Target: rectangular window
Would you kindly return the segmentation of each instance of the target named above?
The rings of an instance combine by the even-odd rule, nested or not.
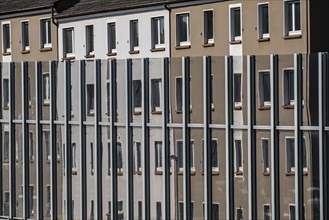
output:
[[[162,171],[162,142],[158,141],[156,141],[155,144],[155,171]]]
[[[74,28],[66,28],[64,29],[63,30],[63,49],[64,57],[70,58],[68,57],[74,57]]]
[[[108,146],[107,153],[107,159],[108,167],[107,165],[108,172],[108,176],[110,174],[111,170],[111,144],[109,143],[107,143],[107,148]]]
[[[258,5],[258,29],[259,39],[269,38],[269,4],[267,3],[263,3]]]
[[[286,170],[288,174],[292,173],[292,175],[295,171],[295,141],[293,137],[287,137],[286,140],[286,166],[287,166]],[[307,171],[307,149],[305,140],[303,137],[303,144],[302,142],[303,152],[303,170],[306,171]]]
[[[94,96],[94,84],[87,84],[87,114],[90,115],[94,114],[94,101],[95,103]]]
[[[118,172],[122,173],[123,171],[123,163],[122,152],[122,148],[121,143],[117,142],[117,166]]]
[[[51,156],[50,141],[50,132],[49,130],[45,130],[43,131],[44,141],[46,152],[46,160],[50,161],[51,160]]]
[[[48,216],[48,218],[51,214],[51,187],[52,186],[48,185],[46,187],[46,216]]]
[[[211,161],[212,167],[212,171],[214,172],[218,172],[219,168],[218,156],[217,141],[218,140],[214,140],[216,139],[212,140],[211,150],[210,155],[211,153],[211,157],[212,163]],[[205,145],[204,144],[204,140],[202,140],[202,155],[201,161],[202,171],[204,171],[204,149]]]
[[[24,21],[22,22],[21,23],[22,40],[22,51],[28,51],[30,50],[29,37],[29,22],[27,21]]]
[[[3,108],[5,109],[9,109],[9,80],[7,79],[3,79]]]
[[[41,38],[40,36],[41,42],[41,48],[48,48],[52,47],[51,32],[51,20],[49,19],[44,19],[40,20],[40,32]]]
[[[219,220],[219,204],[217,203],[213,203],[212,205],[212,209],[211,220]],[[202,205],[203,205],[202,209],[203,207],[203,219],[205,219],[205,206],[204,201]]]
[[[32,101],[31,90],[31,78],[32,77],[28,76],[28,99],[29,103],[28,103],[30,107],[32,105]]]
[[[3,53],[10,53],[11,51],[11,39],[10,28],[10,24],[8,23],[3,23],[2,26],[2,39]]]
[[[294,70],[292,69],[285,69],[284,72],[284,104],[285,106],[290,105],[294,105]]]
[[[33,133],[31,130],[29,133],[29,157],[30,161],[33,161],[34,159],[34,151],[33,147],[34,149],[33,140]]]
[[[259,72],[259,91],[260,107],[267,106],[271,105],[271,96],[270,77],[270,72],[268,71],[261,71],[263,72]]]
[[[231,24],[230,29],[231,27],[231,41],[237,41],[241,40],[241,11],[240,7],[232,7],[230,10],[230,14]]]
[[[111,220],[111,201],[108,201],[108,212],[106,214],[107,217],[106,220]]]
[[[92,176],[94,172],[94,152],[93,143],[90,143],[90,160],[91,172]]]
[[[162,220],[162,211],[161,202],[156,202],[156,220]]]
[[[243,155],[242,151],[241,140],[235,140],[235,174],[238,175],[242,175],[243,173]]]
[[[269,143],[268,139],[264,139],[260,140],[262,141],[263,159],[263,172],[265,173],[269,173],[270,169],[269,168]]]
[[[94,55],[94,29],[93,25],[89,25],[85,27],[86,35],[86,56],[90,56]]]
[[[243,209],[241,208],[237,208],[236,211],[236,219],[239,220],[243,220]]]
[[[138,24],[138,20],[131,20],[130,23],[130,50],[133,51],[139,51],[139,35]]]
[[[271,205],[264,205],[264,220],[270,220],[271,219],[270,206]]]
[[[110,84],[110,82],[107,82],[106,85],[106,90],[107,94],[106,92],[107,98],[106,102],[107,108],[107,115],[110,116],[110,108],[111,110],[110,101],[111,100],[110,93],[111,95],[110,87],[111,89]]]
[[[301,17],[300,4],[300,0],[285,0],[284,4],[285,10],[285,35],[288,36],[288,35],[301,34]]]
[[[296,218],[296,214],[295,205],[289,205],[289,219],[291,220],[295,220]]]
[[[124,216],[123,205],[123,201],[118,201],[118,205],[117,203],[118,209],[118,220],[124,220]]]
[[[184,159],[183,154],[184,156],[183,150],[184,146],[183,145],[183,141],[179,140],[181,141],[177,141],[176,147],[177,145],[177,152],[176,152],[178,160],[177,163],[180,172],[182,172],[184,167]],[[195,159],[194,154],[195,147],[194,142],[192,139],[190,142],[190,161],[190,167],[192,171],[195,171]]]
[[[178,112],[182,112],[182,91],[183,93],[182,88],[182,77],[177,77],[176,80],[176,111]]]
[[[29,185],[29,211],[31,216],[35,215],[34,214],[34,202],[33,198],[34,194],[34,187],[33,185]]]
[[[135,142],[134,147],[135,147],[134,154],[134,169],[135,173],[138,173],[138,175],[141,171],[141,143],[139,142]]]
[[[3,157],[4,163],[8,163],[9,161],[9,133],[8,131],[4,131],[4,155]]]
[[[138,201],[138,218],[136,219],[141,220],[142,220],[142,209],[143,209],[142,205],[142,201]]]
[[[91,200],[91,207],[90,216],[90,220],[94,220],[94,200]]]
[[[3,215],[5,216],[9,216],[9,210],[10,196],[10,192],[4,192],[3,209]]]
[[[133,101],[134,113],[140,113],[142,109],[141,110],[142,104],[142,84],[141,80],[133,80],[133,97]]]
[[[43,95],[43,103],[45,104],[49,104],[50,102],[50,82],[49,73],[43,73],[43,82],[42,87],[43,91],[42,89]]]
[[[178,220],[184,220],[184,202],[180,201],[179,202],[179,214],[178,218],[179,216]],[[193,220],[194,218],[194,203],[193,200],[190,204],[191,212],[191,219]]]
[[[116,52],[116,23],[114,22],[112,22],[107,24],[108,44],[108,54],[115,54]]]
[[[188,13],[184,13],[182,14],[177,14],[176,17],[176,45],[179,46],[186,46],[190,45],[190,28],[189,19],[189,15]]]
[[[76,156],[77,152],[75,151],[77,151],[76,147],[76,143],[72,143],[71,148],[72,146],[72,174],[76,174],[77,172],[77,163],[76,158],[77,158]]]
[[[206,10],[208,11],[204,11],[204,44],[213,44],[214,42],[214,31],[213,25],[214,27],[213,20],[213,10]]]
[[[151,98],[152,112],[161,112],[161,100],[162,96],[161,92],[162,88],[162,84],[161,79],[152,79],[151,82]]]
[[[152,30],[151,28],[152,34],[152,49],[159,48],[163,48],[164,46],[165,41],[164,30],[164,17],[158,17],[156,18],[152,18],[151,20]]]
[[[234,106],[236,108],[240,108],[242,107],[241,100],[241,74],[239,73],[235,73],[234,76]]]

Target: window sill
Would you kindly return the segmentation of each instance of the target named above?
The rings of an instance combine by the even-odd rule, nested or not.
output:
[[[91,170],[91,175],[94,175],[94,169]]]
[[[242,110],[242,106],[236,106],[235,105],[234,110]]]
[[[263,105],[265,106],[261,106],[260,105],[259,110],[270,110],[271,108],[271,106],[269,105]]]
[[[51,160],[47,158],[46,161],[47,164],[50,164],[51,162]]]
[[[163,172],[161,170],[157,170],[153,173],[156,175],[162,175]]]
[[[240,40],[233,40],[229,42],[231,45],[241,44],[243,42]]]
[[[268,37],[263,37],[265,38],[260,38],[256,40],[259,42],[266,42],[270,41],[270,38]]]
[[[123,176],[123,171],[122,170],[118,170],[117,173],[118,176]]]
[[[263,176],[270,176],[270,172],[268,171],[264,171],[263,174]]]
[[[41,52],[45,52],[52,51],[52,47],[44,47],[38,50]]]
[[[286,172],[286,176],[294,176],[295,175],[295,171],[289,171],[291,172]]]
[[[29,54],[30,52],[30,50],[22,50],[21,53],[24,54]]]
[[[213,43],[205,43],[204,42],[203,47],[214,47],[215,44]]]
[[[178,114],[182,114],[184,112],[181,110],[176,110],[177,115]]]
[[[112,53],[107,53],[107,56],[116,56],[118,54],[115,52],[110,52]]]
[[[49,106],[50,105],[50,101],[44,101],[42,105],[45,106]]]
[[[139,50],[133,50],[129,51],[129,54],[139,54],[140,53]]]
[[[4,106],[3,109],[4,110],[9,110],[9,107],[8,106]]]
[[[29,163],[30,161],[30,163],[34,163],[34,159],[30,159]]]
[[[285,108],[283,109],[294,109],[294,105],[285,105],[281,107]]]
[[[236,177],[243,176],[243,171],[237,171],[239,172],[235,172],[235,175]]]
[[[133,113],[135,115],[141,115],[142,113],[142,111],[140,110],[134,110]]]
[[[94,58],[96,56],[93,54],[86,54],[85,57],[85,58],[89,59],[87,58]]]
[[[160,110],[156,110],[151,112],[153,114],[162,114],[162,111]]]
[[[11,52],[3,52],[2,54],[3,56],[7,56],[11,55]]]
[[[142,172],[140,171],[136,171],[135,170],[134,175],[142,175]]]
[[[176,46],[176,49],[180,50],[181,49],[187,49],[191,48],[191,45],[180,45]]]
[[[163,47],[159,48],[153,48],[149,50],[152,52],[158,52],[165,51],[165,48]]]
[[[3,163],[5,164],[9,164],[9,160],[4,160]]]
[[[89,112],[88,114],[87,112],[87,116],[94,116],[96,114],[94,113]]]
[[[77,175],[77,169],[72,169],[72,175]]]
[[[63,60],[74,60],[75,58],[75,56],[69,56],[71,57],[65,57],[61,59]]]
[[[293,35],[288,35],[283,37],[283,38],[288,40],[291,39],[297,39],[302,38],[302,35],[300,34],[291,34]]]

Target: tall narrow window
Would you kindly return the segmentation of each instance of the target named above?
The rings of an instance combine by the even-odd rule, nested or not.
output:
[[[91,207],[90,216],[90,220],[94,220],[94,200],[91,200]]]
[[[71,147],[72,145],[72,174],[76,174],[77,172],[77,162],[76,160],[77,156],[76,158],[77,154],[76,143],[72,143]]]
[[[29,37],[29,22],[27,21],[23,21],[21,24],[22,40],[22,51],[28,51],[30,50]]]
[[[9,133],[8,131],[4,131],[4,153],[3,151],[4,156],[3,157],[4,163],[8,163],[9,161]]]
[[[238,109],[242,107],[241,100],[241,74],[239,73],[235,73],[234,76],[234,106],[237,110]]]
[[[130,23],[130,50],[133,51],[139,51],[139,39],[138,20],[131,20]]]
[[[301,17],[300,4],[300,0],[285,0],[284,4],[285,10],[285,35],[288,35],[301,34]]]
[[[211,220],[219,220],[219,204],[217,203],[213,203],[212,205],[212,209]],[[203,204],[203,219],[205,219],[205,205],[203,202],[202,206]]]
[[[116,23],[114,22],[112,22],[107,24],[108,40],[108,55],[113,55],[117,52],[116,47]]]
[[[239,220],[243,220],[243,209],[241,208],[237,208],[236,211],[236,219]]]
[[[293,173],[295,170],[295,155],[294,138],[286,138],[286,160],[287,170],[286,168],[287,173]]]
[[[265,173],[269,173],[270,170],[269,165],[269,144],[268,139],[262,139],[262,143],[263,157],[263,172]]]
[[[155,144],[155,171],[162,171],[162,142],[158,141],[156,141]]]
[[[95,102],[94,97],[94,84],[87,84],[87,114],[90,115],[94,114],[94,100]]]
[[[141,110],[142,104],[142,85],[141,80],[133,80],[133,101],[134,113],[140,113],[142,109]]]
[[[184,202],[180,201],[179,202],[179,213],[178,220],[184,220]],[[193,200],[190,204],[191,214],[191,219],[194,219],[194,204]]]
[[[43,82],[42,87],[43,91],[42,89],[43,95],[43,103],[45,104],[49,104],[50,102],[50,82],[49,73],[47,72],[48,73],[43,73]]]
[[[271,219],[270,206],[271,205],[264,205],[264,220],[270,220]]]
[[[294,105],[294,70],[292,69],[285,69],[284,72],[284,104],[285,106],[290,105]]]
[[[296,218],[296,216],[295,205],[289,205],[289,219],[291,220],[295,220]]]
[[[141,220],[142,220],[142,209],[143,209],[142,205],[142,201],[138,201],[138,218],[136,219]]]
[[[108,173],[109,175],[111,171],[111,144],[109,143],[107,143],[108,148],[107,151],[108,155],[107,153],[107,159],[108,167],[107,165]]]
[[[161,202],[156,202],[156,220],[162,220],[162,211]]]
[[[152,112],[161,112],[161,100],[162,96],[161,94],[162,84],[161,79],[152,79],[151,82],[151,98]]]
[[[41,48],[48,48],[52,47],[51,30],[51,20],[49,19],[43,19],[41,20],[40,21],[40,30]]]
[[[190,45],[190,28],[189,15],[188,13],[185,13],[181,14],[177,14],[176,17],[176,45],[179,46],[186,46]]]
[[[214,27],[213,20],[214,22],[213,15],[213,10],[206,10],[208,11],[204,11],[204,44],[213,44],[214,42],[214,32],[213,25]]]
[[[46,158],[49,162],[51,159],[51,154],[50,150],[51,152],[50,145],[50,132],[49,130],[45,130],[44,132],[43,130],[44,141],[46,153]]]
[[[29,187],[29,209],[30,215],[32,215],[33,217],[34,213],[34,202],[33,198],[34,194],[34,187],[35,186],[31,185]]]
[[[106,214],[107,217],[106,220],[111,220],[111,201],[108,201],[108,212]]]
[[[46,216],[48,216],[48,218],[51,214],[51,187],[52,186],[48,185],[46,187]]]
[[[10,192],[4,192],[3,207],[3,215],[5,216],[9,216],[9,210],[10,196]]]
[[[164,46],[165,41],[164,30],[164,17],[155,17],[157,18],[152,18],[151,20],[152,30],[151,28],[152,34],[152,49],[159,48],[163,48]]]
[[[260,107],[266,106],[270,106],[271,104],[271,100],[270,93],[271,95],[270,86],[270,72],[266,71],[262,72],[259,72],[259,91]]]
[[[91,172],[92,176],[94,172],[94,152],[93,143],[90,143],[90,160]]]
[[[31,130],[29,133],[29,157],[30,161],[33,161],[34,159],[34,151],[33,147],[34,149],[33,140],[33,133]]]
[[[183,155],[183,141],[177,141],[177,151],[178,165],[179,171],[182,172],[183,170],[184,159]],[[192,139],[190,142],[190,167],[192,171],[195,171],[195,160],[194,154],[195,147],[194,142]]]
[[[87,25],[85,29],[86,31],[86,54],[87,58],[89,56],[93,56],[94,54],[94,29],[93,25],[88,25],[88,27]]]
[[[217,142],[218,141],[214,139],[211,143],[211,152],[210,152],[212,159],[212,163],[211,161],[212,167],[212,171],[214,172],[218,172],[219,168],[218,155]],[[204,140],[202,140],[202,154],[201,163],[202,171],[204,171],[204,149],[205,145],[204,144]]]
[[[32,77],[28,76],[28,102],[29,108],[32,104],[32,100],[31,91],[31,78]]]
[[[122,148],[121,143],[117,143],[117,168],[119,173],[122,173],[123,171],[123,163],[122,152]]]
[[[72,28],[66,28],[64,29],[63,30],[63,53],[64,57],[71,58],[69,57],[74,57],[74,29]]]
[[[231,29],[231,41],[237,41],[241,40],[241,12],[240,7],[234,7],[230,9]]]
[[[3,53],[10,53],[11,51],[11,39],[10,28],[10,24],[8,23],[3,23],[2,26],[2,43]]]
[[[118,220],[124,220],[124,216],[123,205],[123,201],[118,201],[118,206],[117,204],[118,208]]]
[[[7,79],[3,79],[3,108],[5,109],[9,109],[9,80]]]
[[[110,88],[111,88],[110,86],[110,82],[107,82],[106,85],[106,95],[107,99],[106,100],[107,113],[108,117],[110,114],[111,105],[110,107],[111,96],[110,98],[111,93]]]
[[[182,112],[182,91],[183,93],[182,88],[182,77],[177,77],[176,80],[176,111],[178,112]]]
[[[134,169],[135,173],[140,174],[141,172],[141,143],[139,142],[135,142],[134,147],[135,147],[134,154]]]
[[[235,174],[238,175],[242,175],[243,173],[243,165],[242,167],[243,161],[243,156],[242,151],[241,140],[235,140]]]
[[[258,29],[259,39],[264,39],[269,38],[269,4],[267,3],[263,3],[258,5]]]

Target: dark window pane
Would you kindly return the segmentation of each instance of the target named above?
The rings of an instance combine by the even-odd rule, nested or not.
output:
[[[234,74],[234,102],[241,102],[241,74]]]

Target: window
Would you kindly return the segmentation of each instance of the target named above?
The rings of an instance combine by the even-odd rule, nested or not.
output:
[[[70,58],[68,57],[74,57],[74,29],[72,28],[67,28],[63,29],[63,49],[64,57]]]
[[[184,202],[180,201],[179,202],[179,216],[178,220],[184,220]],[[194,219],[194,204],[193,200],[190,204],[191,212],[191,219]]]
[[[183,93],[182,88],[182,77],[177,77],[176,80],[176,111],[178,112],[182,112],[182,91]]]
[[[161,100],[162,96],[161,92],[162,88],[162,84],[161,79],[152,79],[151,82],[151,98],[152,112],[161,112]]]
[[[94,84],[87,84],[87,114],[89,115],[93,115],[94,113],[94,100],[95,102],[94,97]]]
[[[217,203],[213,203],[212,205],[212,209],[211,220],[219,220],[219,204]],[[205,219],[205,205],[203,201],[203,219]]]
[[[236,211],[236,219],[239,220],[243,220],[243,210],[240,206],[240,208],[237,208]]]
[[[161,207],[162,209],[161,205],[161,202],[156,202],[156,220],[162,220],[162,212]]]
[[[29,133],[29,157],[30,161],[33,161],[34,159],[34,151],[33,147],[34,149],[33,140],[33,133],[31,130]]]
[[[295,204],[289,204],[289,220],[295,220],[296,218],[296,213]],[[306,219],[305,216],[305,205],[304,203],[303,209],[304,219]]]
[[[108,167],[107,166],[108,169],[108,174],[110,174],[111,170],[111,144],[109,143],[107,143],[108,148],[107,151],[108,154],[107,155],[108,159],[107,157]]]
[[[90,216],[90,220],[94,220],[94,200],[91,200],[91,207]]]
[[[269,38],[269,4],[267,3],[263,4],[259,4],[258,7],[258,34],[259,34],[258,38],[261,39]]]
[[[45,130],[43,131],[44,141],[46,152],[46,160],[50,161],[51,159],[51,155],[50,142],[49,137],[50,139],[50,132],[49,130]]]
[[[235,73],[234,76],[234,106],[236,109],[240,109],[242,107],[241,100],[241,74],[239,73]]]
[[[268,139],[264,139],[260,140],[262,141],[263,159],[263,172],[265,173],[269,173],[270,169],[269,168],[269,143]]]
[[[49,73],[47,72],[48,73],[43,73],[43,83],[42,87],[43,91],[42,90],[43,94],[43,103],[45,104],[49,104],[50,102],[50,82]]]
[[[112,22],[107,24],[108,44],[108,54],[115,54],[116,52],[116,23],[114,22]]]
[[[285,0],[284,5],[285,9],[285,35],[288,36],[288,35],[301,34],[301,19],[300,4],[300,0]]]
[[[22,39],[22,51],[28,51],[30,50],[29,37],[29,25],[28,21],[24,21],[22,22],[21,23]]]
[[[106,220],[111,220],[111,201],[108,201],[108,212],[106,214],[107,217]]]
[[[92,176],[94,172],[94,152],[93,143],[90,143],[90,160],[91,172]]]
[[[142,104],[142,85],[141,80],[133,80],[133,98],[133,103],[134,113],[140,113],[142,109],[141,110]]]
[[[41,48],[48,48],[52,47],[51,32],[51,20],[49,19],[44,19],[40,20],[40,30],[41,38],[40,36],[41,42]]]
[[[218,159],[217,142],[217,140],[215,139],[212,140],[211,152],[210,152],[212,160],[211,165],[212,163],[212,171],[214,172],[218,172],[219,168],[218,169],[219,164]],[[202,155],[201,161],[202,171],[204,171],[204,149],[205,145],[204,144],[204,140],[202,140]]]
[[[189,15],[188,13],[184,13],[182,14],[177,14],[176,17],[176,45],[179,46],[185,46],[190,45],[190,28],[189,19]]]
[[[5,216],[9,216],[9,208],[10,196],[10,192],[4,192],[4,196],[3,207],[3,215]]]
[[[242,175],[243,173],[243,167],[242,165],[243,161],[242,157],[243,157],[241,144],[241,140],[235,140],[235,174],[238,175]]]
[[[260,107],[266,106],[270,106],[271,104],[271,99],[270,94],[271,96],[270,77],[270,72],[266,71],[262,72],[259,72],[259,91]]]
[[[9,133],[8,131],[4,131],[4,152],[3,152],[4,154],[3,159],[5,163],[8,163],[9,161]]]
[[[86,56],[90,56],[94,55],[94,29],[93,25],[89,25],[85,27],[86,35]]]
[[[9,80],[7,79],[3,79],[3,108],[5,109],[9,109]]]
[[[284,104],[285,106],[290,105],[294,105],[294,70],[292,69],[285,69],[284,72]]]
[[[76,174],[77,173],[77,169],[76,154],[76,143],[72,143],[71,147],[72,145],[72,174]]]
[[[287,166],[286,170],[288,174],[293,174],[295,171],[295,142],[293,137],[287,137],[286,140],[286,166]],[[302,142],[303,152],[303,170],[306,171],[307,171],[307,151],[305,139],[303,137],[303,144]]]
[[[141,170],[141,143],[139,142],[135,142],[134,147],[135,147],[134,152],[134,169],[135,173],[136,173],[140,174]]]
[[[214,27],[213,20],[213,10],[206,10],[208,11],[204,11],[204,44],[213,44],[214,42],[214,38],[213,25]]]
[[[271,205],[264,205],[264,220],[270,220],[271,219],[270,206]]]
[[[231,41],[240,41],[241,39],[241,11],[240,7],[232,7],[230,10],[230,17],[231,27],[230,25],[231,31]]]
[[[31,90],[31,78],[32,77],[28,76],[28,99],[29,103],[28,103],[30,107],[32,105],[32,101]]]
[[[46,188],[46,216],[50,217],[49,216],[51,215],[51,189],[50,185],[47,185]]]
[[[130,23],[130,50],[133,51],[139,51],[139,35],[138,24],[138,20],[131,20]]]
[[[156,141],[155,144],[155,171],[162,171],[162,142],[158,141]]]
[[[107,92],[106,90],[107,94],[106,92],[107,98],[106,102],[107,108],[107,115],[110,116],[110,111],[111,107],[110,102],[111,99],[110,94],[111,94],[110,87],[111,89],[110,84],[110,82],[107,82],[106,84],[106,88]]]
[[[123,171],[123,163],[122,152],[122,148],[121,143],[117,143],[117,168],[119,173],[122,173]]]
[[[2,39],[3,53],[10,53],[11,51],[11,40],[10,27],[10,23],[3,23],[2,26]]]
[[[142,205],[142,201],[138,201],[138,216],[137,220],[142,220],[142,207],[143,209]]]
[[[159,48],[163,48],[164,46],[165,41],[164,30],[164,17],[158,17],[156,18],[152,18],[151,23],[152,27],[151,32],[152,30],[152,49]]]
[[[34,214],[34,203],[33,205],[34,201],[33,199],[34,193],[34,187],[33,185],[29,185],[29,211],[31,216],[35,215]]]
[[[179,140],[181,141],[177,141],[177,149],[178,167],[180,172],[182,172],[184,167],[184,156],[183,150],[184,146],[183,145],[183,141]],[[192,139],[190,142],[190,165],[191,171],[194,171],[195,173],[195,160],[194,153],[195,147],[194,142]]]
[[[118,220],[124,220],[124,216],[123,205],[123,201],[118,201],[117,208],[118,206]]]

